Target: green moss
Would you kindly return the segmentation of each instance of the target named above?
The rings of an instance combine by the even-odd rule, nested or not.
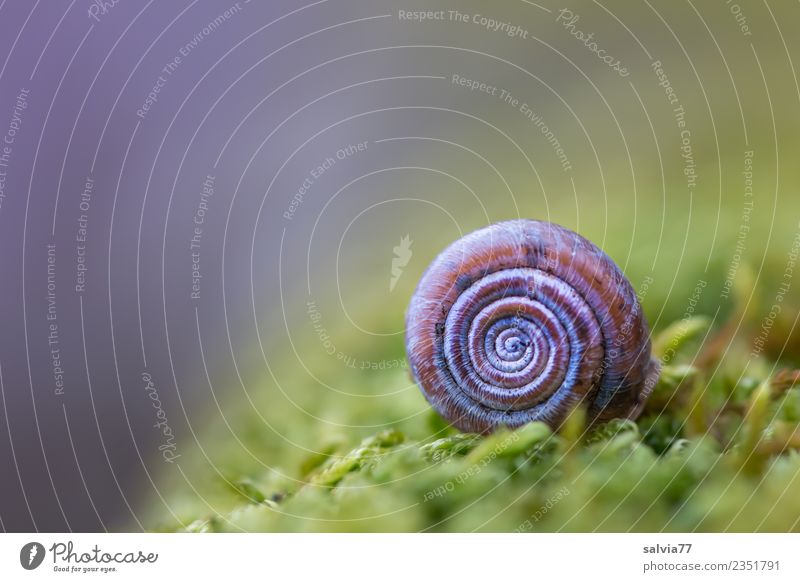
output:
[[[160,484],[169,512],[155,508],[149,522],[154,530],[203,532],[242,531],[799,531],[800,523],[800,374],[764,359],[751,360],[747,321],[735,337],[725,325],[710,330],[706,319],[699,318],[667,327],[654,341],[659,351],[672,354],[641,418],[636,422],[620,419],[586,430],[581,412],[572,416],[558,435],[538,422],[513,431],[502,429],[487,437],[458,433],[431,410],[403,370],[363,376],[365,385],[352,392],[390,394],[387,398],[354,399],[352,406],[342,407],[336,396],[298,391],[297,404],[316,421],[297,422],[297,415],[279,414],[267,429],[261,417],[277,396],[267,388],[255,403],[262,415],[250,408],[228,412],[238,432],[236,440],[217,425],[203,434],[196,451],[185,451],[180,477],[165,475]],[[334,409],[336,422],[318,422],[327,406]]]

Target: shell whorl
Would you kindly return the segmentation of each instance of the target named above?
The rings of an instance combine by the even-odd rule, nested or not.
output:
[[[408,357],[413,375],[431,405],[454,426],[467,432],[489,432],[500,426],[516,427],[538,419],[557,429],[572,409],[583,403],[592,422],[601,422],[617,417],[637,417],[658,375],[659,365],[651,358],[648,326],[635,293],[618,267],[594,244],[564,227],[541,221],[517,220],[492,225],[460,238],[438,256],[424,274],[411,301],[406,317]]]

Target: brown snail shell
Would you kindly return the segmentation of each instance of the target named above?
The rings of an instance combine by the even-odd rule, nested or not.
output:
[[[576,233],[552,223],[530,220],[516,220],[487,226],[454,242],[433,261],[420,281],[406,314],[406,346],[412,374],[429,402],[447,420],[462,431],[486,433],[500,426],[514,427],[540,420],[557,429],[576,406],[585,406],[590,423],[603,422],[616,417],[637,418],[658,376],[660,365],[652,357],[648,326],[636,294],[622,272],[602,250]]]

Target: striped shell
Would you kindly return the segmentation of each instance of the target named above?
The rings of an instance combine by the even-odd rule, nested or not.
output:
[[[659,364],[652,358],[648,327],[636,294],[618,267],[595,245],[574,232],[549,222],[517,220],[491,225],[459,239],[438,256],[424,274],[411,301],[406,318],[406,345],[412,373],[428,401],[449,423],[466,432],[489,432],[502,425],[514,428],[532,421],[543,421],[556,430],[574,407],[583,403],[591,422],[603,422],[616,417],[637,418],[658,376]]]

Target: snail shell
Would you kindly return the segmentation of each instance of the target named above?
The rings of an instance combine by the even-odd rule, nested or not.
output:
[[[462,431],[486,433],[500,426],[517,427],[532,421],[543,421],[556,430],[575,407],[582,403],[591,422],[603,422],[616,417],[637,418],[659,374],[659,363],[652,358],[648,326],[635,292],[616,264],[594,244],[564,227],[542,221],[516,220],[495,224],[472,233],[453,243],[435,259],[422,276],[406,315],[406,343],[411,372],[427,399],[437,412]]]

